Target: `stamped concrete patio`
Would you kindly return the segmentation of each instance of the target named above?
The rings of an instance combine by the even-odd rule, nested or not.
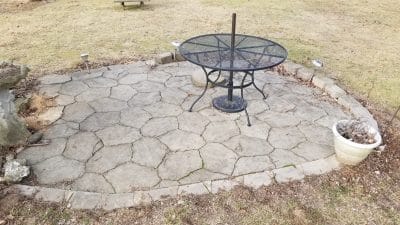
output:
[[[334,153],[332,136],[330,129],[334,121],[344,118],[349,118],[350,114],[346,112],[319,89],[308,86],[291,77],[285,77],[271,71],[260,71],[255,74],[256,82],[268,96],[266,100],[253,88],[245,89],[245,98],[248,102],[248,109],[252,126],[248,127],[244,112],[228,114],[215,110],[211,105],[212,98],[227,93],[223,88],[211,88],[194,108],[193,112],[188,112],[190,105],[203,90],[192,85],[191,76],[196,67],[186,62],[162,65],[152,68],[142,61],[129,65],[118,65],[99,69],[91,73],[79,72],[68,75],[51,75],[41,78],[40,92],[49,96],[56,96],[57,107],[51,108],[46,116],[56,121],[45,131],[44,138],[51,140],[49,145],[25,148],[17,157],[27,159],[30,164],[40,186],[53,187],[69,190],[104,193],[128,193],[140,190],[157,190],[191,184],[204,184],[189,192],[201,192],[199,188],[211,191],[211,181],[217,181],[245,179],[244,184],[257,187],[271,182],[274,178],[278,181],[290,180],[294,176],[305,176],[296,170],[309,162],[325,158],[329,160]],[[323,162],[317,170],[325,171],[324,167],[331,167]]]

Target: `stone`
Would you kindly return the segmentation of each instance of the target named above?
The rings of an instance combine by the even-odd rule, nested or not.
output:
[[[302,105],[304,106],[299,106],[295,109],[294,114],[295,117],[301,119],[301,120],[305,120],[311,122],[313,122],[327,115],[325,111],[322,109],[314,106],[306,105],[307,106]]]
[[[153,104],[145,107],[144,110],[148,112],[154,117],[162,117],[173,116],[177,116],[182,113],[182,108],[178,106],[172,104],[166,103],[161,103],[157,104]]]
[[[128,105],[131,107],[135,107],[151,105],[156,103],[160,101],[161,99],[161,97],[160,92],[149,92],[147,93],[138,93],[134,96],[133,96],[131,100],[128,101]]]
[[[231,175],[234,169],[235,163],[237,159],[237,157],[235,153],[231,150],[230,150],[221,144],[217,143],[209,143],[200,149],[200,154],[203,160],[204,168],[210,171],[217,172],[229,175]]]
[[[166,87],[171,88],[176,88],[183,87],[187,85],[191,84],[191,82],[189,78],[182,76],[173,76],[165,83]]]
[[[272,173],[267,171],[268,172],[264,172],[252,174],[248,174],[243,176],[243,181],[244,185],[257,189],[261,187],[262,186],[267,186],[271,184],[273,175]]]
[[[271,128],[268,124],[257,119],[253,117],[250,117],[251,125],[252,126],[248,126],[247,120],[247,116],[241,116],[239,120],[237,122],[237,126],[239,127],[240,131],[241,134],[249,137],[253,137],[266,140],[268,136],[269,132]]]
[[[53,74],[51,75],[47,75],[40,78],[39,79],[40,83],[45,85],[56,84],[60,84],[65,83],[71,80],[71,77],[67,75],[63,75]]]
[[[142,82],[132,85],[132,86],[135,90],[139,92],[146,93],[160,91],[164,90],[165,88],[164,84],[163,84],[156,82],[146,81],[142,81]]]
[[[265,100],[261,99],[262,100],[256,99],[258,100],[249,100],[247,101],[248,105],[247,106],[247,110],[250,116],[251,115],[256,115],[264,112],[270,109],[269,108],[269,107]]]
[[[93,101],[99,99],[105,98],[109,96],[110,96],[110,90],[109,88],[105,88],[102,87],[98,88],[91,88],[83,92],[77,96],[75,97],[76,101],[81,102],[88,102]]]
[[[82,162],[86,162],[88,159],[92,157],[93,153],[94,152],[99,149],[96,149],[100,140],[97,136],[90,132],[80,132],[70,137],[67,143],[66,148],[63,154],[66,157],[70,159],[74,159]]]
[[[60,96],[59,92],[61,88],[61,84],[57,84],[59,85],[40,85],[39,88],[39,95],[42,95],[48,97],[57,97],[59,94]]]
[[[135,206],[134,199],[134,193],[120,193],[116,194],[113,194],[105,195],[104,206],[102,207],[106,210],[112,210],[122,208],[127,208]]]
[[[211,186],[211,193],[215,194],[221,191],[228,191],[232,190],[235,186],[238,186],[242,184],[242,183],[237,180],[231,180],[223,179],[225,180],[220,180],[212,181]]]
[[[75,100],[73,96],[65,95],[60,94],[60,95],[57,96],[55,100],[57,105],[61,106],[65,106],[71,104],[75,102]]]
[[[302,68],[304,67],[300,65],[292,62],[292,61],[287,60],[281,64],[284,68],[285,72],[289,75],[296,76],[297,72],[300,68]]]
[[[72,81],[62,84],[61,88],[59,92],[61,94],[73,96],[79,95],[81,93],[89,89],[89,87],[81,81]]]
[[[270,132],[270,134],[268,138],[268,141],[272,146],[276,148],[287,149],[291,149],[296,146],[302,142],[306,141],[306,139],[301,131],[296,127],[287,127],[283,128],[272,128]]]
[[[115,80],[103,77],[96,77],[98,78],[89,79],[84,81],[89,87],[94,88],[100,88],[113,87],[118,85],[118,84]]]
[[[241,135],[233,138],[227,141],[225,145],[233,144],[234,146],[230,148],[235,151],[238,155],[243,156],[255,156],[266,155],[272,152],[273,151],[273,147],[265,140]]]
[[[264,121],[269,125],[272,127],[280,128],[281,127],[297,126],[302,121],[292,113],[290,112],[282,113],[280,112],[270,111],[267,113],[263,113],[256,116],[259,120]]]
[[[182,114],[178,116],[179,129],[183,130],[184,131],[192,132],[198,134],[202,134],[205,129],[206,125],[208,125],[210,121],[204,116],[199,113],[195,112],[183,112]]]
[[[312,80],[313,85],[314,85],[319,88],[321,89],[325,89],[325,87],[329,85],[333,85],[334,83],[334,81],[330,78],[322,76],[316,75],[318,76],[314,76]]]
[[[53,107],[49,108],[44,112],[42,113],[38,116],[38,120],[43,122],[44,124],[48,125],[53,123],[58,120],[62,116],[64,108],[64,106],[56,106],[58,107]]]
[[[35,144],[39,142],[42,138],[43,137],[43,133],[39,132],[36,132],[30,136],[27,141],[28,144]]]
[[[342,106],[346,109],[351,110],[352,108],[356,108],[361,107],[363,106],[356,100],[351,96],[349,95],[345,95],[340,97],[339,97],[337,101],[338,101],[338,104]]]
[[[201,147],[205,144],[205,142],[201,136],[197,134],[191,133],[184,131],[178,130],[174,130],[160,137],[161,142],[163,142],[170,150],[175,151],[183,151],[195,149],[199,149]]]
[[[67,159],[61,156],[55,156],[55,157],[47,159],[37,164],[33,165],[34,174],[35,173],[40,184],[53,184],[57,183],[62,182],[72,181],[81,176],[84,172],[84,164],[80,162],[75,160]]]
[[[152,138],[143,138],[134,143],[132,148],[133,152],[132,161],[140,165],[142,165],[148,167],[157,168],[163,160],[167,151],[167,147],[161,143],[158,139]]]
[[[157,201],[163,199],[165,199],[169,197],[175,197],[177,194],[178,190],[178,186],[174,186],[172,187],[160,188],[151,190],[148,192],[152,200],[153,201]]]
[[[229,120],[235,120],[240,117],[240,114],[238,113],[225,113],[218,110],[212,107],[213,108],[208,107],[210,108],[206,108],[198,112],[209,120],[213,122],[219,122]]]
[[[178,194],[181,195],[193,194],[195,195],[208,194],[209,192],[209,191],[203,183],[194,183],[196,184],[183,185],[179,186],[178,190]]]
[[[92,158],[90,158],[86,164],[86,172],[97,173],[101,174],[110,170],[122,164],[131,161],[132,153],[130,144],[125,144],[123,145],[109,146],[105,146],[96,152]]]
[[[139,107],[131,107],[121,111],[121,118],[120,122],[123,126],[124,125],[140,129],[147,121],[151,119],[151,115],[150,114]]]
[[[40,187],[35,195],[35,199],[40,201],[51,202],[61,203],[64,200],[65,192],[66,191],[58,189],[50,188]]]
[[[304,81],[308,82],[312,80],[313,80],[314,76],[314,71],[308,68],[302,67],[304,68],[300,68],[297,70],[296,77],[297,77]]]
[[[3,89],[8,89],[10,88],[26,77],[30,70],[29,68],[24,65],[17,65],[3,61],[4,62],[0,62],[0,90]]]
[[[44,133],[44,138],[49,139],[60,138],[64,137],[68,137],[78,132],[79,126],[79,124],[72,122],[64,122],[66,123],[54,124],[47,129]]]
[[[298,127],[305,136],[310,142],[313,142],[319,144],[331,146],[333,145],[333,139],[332,130],[328,128],[320,126],[317,126],[313,124],[302,124]]]
[[[347,94],[343,89],[339,87],[335,84],[330,84],[326,85],[324,89],[325,89],[328,94],[333,98],[338,99],[338,98]]]
[[[297,168],[293,166],[289,166],[287,167],[280,168],[272,171],[274,175],[275,180],[279,183],[291,182],[292,181],[301,180],[304,178],[304,174]]]
[[[111,95],[110,97],[112,98],[121,100],[126,101],[130,100],[137,92],[137,91],[133,89],[133,88],[128,85],[119,85],[117,86],[112,88],[111,91]]]
[[[185,99],[188,95],[187,93],[177,88],[168,88],[162,91],[161,90],[161,94],[162,100],[163,102],[177,105],[181,105]]]
[[[80,125],[80,130],[87,131],[97,131],[114,125],[118,123],[120,119],[120,113],[118,112],[105,112],[103,113],[95,113],[90,116],[83,121]]]
[[[69,201],[70,205],[72,209],[94,209],[102,207],[102,203],[103,195],[99,193],[84,192],[78,191],[76,192],[74,192],[74,193]]]
[[[191,80],[193,85],[197,87],[205,87],[207,79],[206,78],[205,72],[201,69],[195,69],[191,74]],[[218,76],[217,77],[217,73],[214,74],[210,76],[210,78],[212,81],[216,81],[216,83],[221,84],[227,81],[226,80],[223,76],[220,76],[218,80],[216,80]],[[209,82],[208,87],[209,88],[215,87],[214,86],[213,84]]]
[[[62,138],[55,138],[57,139],[52,139],[48,145],[29,147],[25,149],[17,155],[18,160],[19,159],[26,159],[28,164],[29,165],[33,165],[50,158],[61,155],[65,148],[66,144],[66,139]]]
[[[223,174],[211,172],[205,169],[201,169],[196,171],[195,171],[188,176],[185,177],[179,180],[179,183],[182,184],[189,184],[206,181],[219,179],[226,178],[228,176]]]
[[[98,71],[93,71],[92,69],[91,73],[89,73],[85,70],[86,71],[80,71],[73,73],[72,72],[71,78],[72,76],[72,80],[83,81],[89,79],[98,78],[96,77],[101,77],[103,75],[104,71],[105,70],[101,69]]]
[[[106,179],[112,184],[116,192],[116,193],[131,192],[138,189],[149,188],[155,186],[159,182],[159,178],[155,169],[152,169],[147,167],[141,166],[131,163],[127,163],[122,165],[121,165],[110,171],[105,174]]]
[[[39,188],[38,187],[26,185],[14,184],[13,187],[19,192],[17,193],[23,195],[21,196],[31,197],[37,192]]]
[[[178,180],[201,168],[202,166],[202,159],[201,159],[198,151],[194,150],[189,150],[189,151],[169,153],[166,157],[161,165],[159,166],[158,171],[159,174],[162,179],[173,180]]]
[[[148,80],[147,79],[147,74],[143,73],[145,74],[129,74],[121,78],[118,82],[121,84],[136,84],[142,81]]]
[[[211,122],[206,128],[203,134],[204,139],[208,142],[223,142],[234,136],[235,136],[239,134],[239,129],[233,121],[227,121],[223,122]]]
[[[163,71],[155,70],[153,70],[148,73],[148,80],[151,81],[162,83],[165,83],[171,76],[172,75]]]
[[[334,150],[332,146],[328,145],[322,145],[310,142],[304,142],[299,145],[291,150],[293,152],[297,155],[300,155],[310,161],[319,159],[327,157],[333,154],[334,154]]]
[[[318,175],[330,172],[330,171],[341,168],[340,167],[340,163],[336,160],[335,154],[331,156],[326,158],[319,159],[314,161],[304,163],[300,165],[298,165],[299,170],[300,170],[306,175]]]
[[[151,119],[141,128],[141,132],[143,136],[147,136],[154,137],[162,135],[170,131],[175,130],[178,128],[178,123],[176,118],[174,117],[165,117],[163,118],[155,118]]]
[[[65,107],[63,116],[62,118],[67,121],[70,121],[79,123],[86,119],[89,116],[95,112],[87,103],[83,102],[78,102],[73,104],[72,104]]]
[[[300,164],[307,161],[305,159],[299,156],[288,150],[279,149],[275,149],[270,155],[270,157],[275,165],[276,167],[277,168],[294,165]]]
[[[238,159],[235,165],[233,176],[235,176],[247,174],[269,170],[274,169],[275,167],[268,156],[255,156],[253,157],[242,157]]]
[[[0,90],[0,147],[5,146],[5,147],[9,146],[13,146],[25,143],[26,139],[30,136],[30,134],[26,127],[25,123],[18,117],[15,106],[13,100],[14,100],[14,96],[10,91],[6,90]]]
[[[126,108],[128,108],[127,102],[115,99],[107,98],[101,98],[88,103],[96,112],[117,112],[122,110]]]
[[[107,182],[103,176],[97,174],[91,173],[85,173],[83,176],[76,180],[74,182],[71,186],[71,190],[84,191],[90,192],[105,193],[114,193],[113,187]]]
[[[105,129],[96,132],[96,135],[103,141],[104,145],[117,145],[122,144],[131,143],[139,139],[140,139],[141,136],[138,130],[134,128],[117,125],[114,126],[105,128]]]
[[[296,104],[295,106],[294,102],[290,102],[280,97],[274,96],[269,96],[266,100],[266,101],[269,106],[270,111],[268,111],[268,113],[275,112],[283,113],[287,113],[291,111],[296,108]],[[266,114],[264,113],[260,114],[264,116]]]
[[[164,53],[160,54],[155,57],[155,62],[158,64],[167,64],[173,62],[173,54],[169,52]]]
[[[12,160],[7,160],[5,164],[4,165],[4,180],[7,182],[15,183],[20,182],[23,178],[28,176],[30,173],[30,169],[26,164],[26,160],[22,159],[10,159]]]

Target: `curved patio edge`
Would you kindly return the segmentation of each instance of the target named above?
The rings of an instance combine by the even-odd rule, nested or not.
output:
[[[302,65],[286,60],[282,65],[283,70],[279,71],[285,75],[293,76],[303,81],[308,82],[319,88],[328,94],[332,98],[336,100],[338,104],[351,112],[354,116],[356,118],[364,119],[372,126],[379,131],[378,124],[369,111],[359,102],[353,97],[340,87],[336,83],[334,80],[325,75],[318,75],[311,69],[307,68]]]
[[[112,210],[120,208],[136,207],[150,204],[154,201],[190,195],[215,194],[221,191],[228,191],[232,189],[236,186],[244,185],[255,189],[275,183],[282,183],[301,180],[306,176],[323,174],[340,168],[341,167],[334,154],[329,157],[301,164],[288,166],[270,171],[266,171],[239,176],[228,179],[221,179],[206,181],[195,183],[141,191],[135,191],[127,193],[103,193],[76,191],[36,186],[23,185],[17,184],[10,187],[9,190],[14,191],[26,197],[33,198],[40,201],[64,204],[69,208],[76,209],[95,209]]]

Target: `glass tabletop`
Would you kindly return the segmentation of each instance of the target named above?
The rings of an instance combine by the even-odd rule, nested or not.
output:
[[[208,34],[191,38],[182,43],[179,48],[180,54],[187,60],[193,63],[207,68],[228,71],[251,71],[265,69],[278,65],[284,61],[287,57],[287,52],[285,48],[278,43],[265,39],[253,36],[238,34],[235,37],[235,46],[232,58],[231,43],[231,34]]]

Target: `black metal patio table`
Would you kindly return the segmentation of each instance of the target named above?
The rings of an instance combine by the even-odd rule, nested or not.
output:
[[[193,103],[189,110],[192,111],[193,107],[203,96],[207,90],[209,83],[229,89],[227,94],[213,99],[213,106],[221,111],[230,113],[239,112],[245,110],[249,127],[251,126],[247,110],[247,103],[244,99],[243,94],[243,89],[252,85],[262,94],[265,100],[266,96],[260,88],[255,85],[254,78],[254,71],[267,69],[281,64],[287,57],[287,52],[285,48],[277,43],[263,38],[240,34],[236,34],[236,14],[232,15],[232,33],[212,34],[208,34],[194,37],[187,40],[182,43],[179,48],[179,52],[184,58],[190,62],[200,66],[205,73],[206,79],[206,84],[202,93]],[[229,77],[226,83],[218,83],[222,71],[229,71]],[[234,84],[234,76],[239,73],[244,74],[239,84]],[[233,94],[233,89],[240,89],[241,95],[239,96]],[[211,75],[215,73],[219,73],[215,79],[211,79]],[[245,79],[250,76],[250,81]]]

